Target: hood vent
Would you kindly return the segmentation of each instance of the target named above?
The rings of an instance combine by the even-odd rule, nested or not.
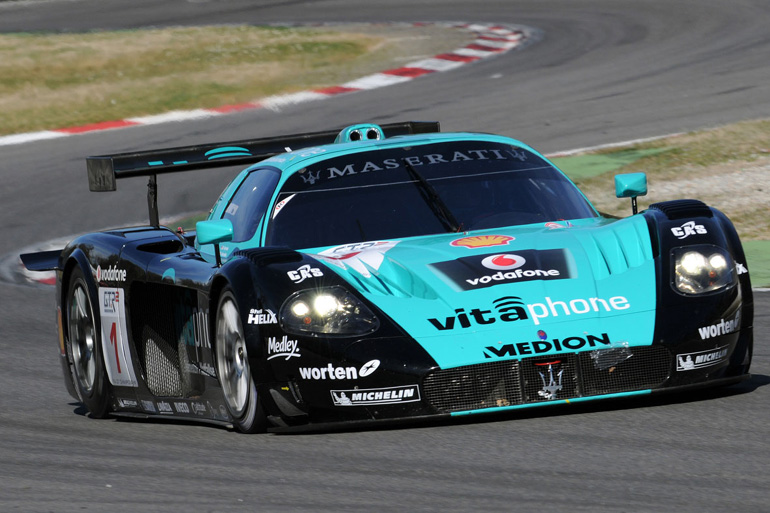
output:
[[[698,200],[692,199],[682,199],[656,203],[650,205],[649,209],[662,211],[667,217],[670,220],[680,219],[694,217],[712,217],[711,209],[704,203]]]

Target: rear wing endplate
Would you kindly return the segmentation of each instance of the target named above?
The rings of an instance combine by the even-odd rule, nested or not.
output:
[[[157,175],[207,168],[252,164],[289,151],[333,143],[341,129],[334,130],[246,140],[161,149],[102,156],[91,156],[86,159],[89,185],[89,189],[94,192],[115,191],[117,179],[144,176],[150,177],[148,185],[148,206],[150,213],[150,225],[159,226],[157,203]],[[380,125],[385,137],[440,132],[439,122],[419,122],[411,121]]]

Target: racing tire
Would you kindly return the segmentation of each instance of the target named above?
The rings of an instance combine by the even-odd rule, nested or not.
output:
[[[109,383],[102,354],[100,327],[94,314],[93,303],[90,296],[88,284],[80,267],[76,265],[71,274],[67,291],[65,307],[67,328],[66,349],[73,384],[81,402],[85,405],[93,418],[106,418],[109,412]]]
[[[264,432],[267,427],[267,420],[252,377],[248,357],[246,340],[237,303],[231,290],[225,289],[219,299],[215,324],[215,349],[217,373],[227,407],[232,418],[234,428],[243,433],[251,433]]]

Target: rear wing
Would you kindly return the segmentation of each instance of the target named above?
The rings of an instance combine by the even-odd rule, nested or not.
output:
[[[150,225],[159,226],[157,203],[157,175],[198,169],[252,164],[282,153],[299,149],[333,143],[342,129],[246,140],[161,149],[102,156],[94,156],[86,158],[89,188],[93,192],[115,191],[117,179],[145,176],[150,177],[148,185],[148,206],[150,213]],[[418,122],[412,121],[380,125],[386,137],[440,132],[439,122]]]

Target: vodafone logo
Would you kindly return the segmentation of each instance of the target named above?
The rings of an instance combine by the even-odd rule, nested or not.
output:
[[[107,270],[102,270],[100,266],[97,266],[96,273],[96,280],[99,282],[106,281],[110,282],[121,281],[126,281],[127,270],[123,269],[120,269],[115,266],[109,266]]]
[[[526,262],[525,258],[519,255],[513,254],[497,254],[486,257],[480,263],[485,267],[494,270],[509,270],[516,269],[523,266]]]

